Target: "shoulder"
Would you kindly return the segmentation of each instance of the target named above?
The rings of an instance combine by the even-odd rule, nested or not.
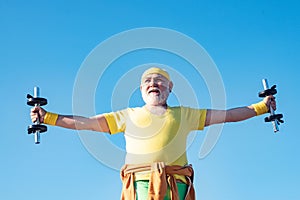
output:
[[[194,108],[186,106],[176,106],[172,107],[169,107],[170,110],[173,111],[189,112],[195,111],[199,112],[200,110],[200,112],[205,110],[207,109],[198,108]]]

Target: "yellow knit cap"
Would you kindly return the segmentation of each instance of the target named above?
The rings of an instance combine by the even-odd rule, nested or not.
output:
[[[141,78],[142,81],[147,75],[152,74],[159,74],[163,76],[169,80],[170,82],[170,77],[167,71],[164,70],[160,68],[156,67],[152,67],[152,68],[147,69],[143,74]]]

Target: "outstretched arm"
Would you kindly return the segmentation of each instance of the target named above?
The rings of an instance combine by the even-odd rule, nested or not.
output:
[[[206,120],[205,122],[205,126],[207,126],[220,123],[242,121],[248,119],[257,115],[257,113],[254,108],[253,105],[248,106],[235,108],[234,108],[226,110],[207,110]],[[268,96],[263,99],[263,101],[267,107],[272,106],[273,109],[276,110],[276,102],[274,96]]]
[[[105,132],[110,133],[110,131],[106,120],[104,116],[102,115],[98,115],[91,117],[74,116],[70,115],[58,115],[57,119],[53,122],[55,124],[50,124],[57,126],[70,129],[83,130],[89,130],[101,132]],[[35,107],[31,109],[31,119],[34,123],[37,119],[39,117],[41,123],[45,123],[45,118],[47,118],[47,111],[40,107]],[[48,117],[49,115],[51,113],[48,113]]]

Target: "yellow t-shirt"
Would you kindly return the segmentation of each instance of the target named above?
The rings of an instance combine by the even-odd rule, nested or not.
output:
[[[167,111],[162,115],[156,115],[151,113],[144,107],[138,107],[136,108],[129,108],[115,112],[104,114],[108,124],[111,134],[122,132],[124,133],[126,144],[126,150],[127,154],[125,163],[130,164],[141,164],[157,162],[164,162],[168,165],[178,165],[183,166],[188,164],[186,153],[186,149],[187,137],[190,132],[194,130],[203,130],[205,124],[206,114],[206,109],[195,109],[187,107],[168,107]]]

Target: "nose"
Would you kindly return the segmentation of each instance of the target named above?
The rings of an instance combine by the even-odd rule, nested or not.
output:
[[[155,78],[154,80],[153,77],[150,81],[149,85],[152,86],[157,86],[157,82]]]

